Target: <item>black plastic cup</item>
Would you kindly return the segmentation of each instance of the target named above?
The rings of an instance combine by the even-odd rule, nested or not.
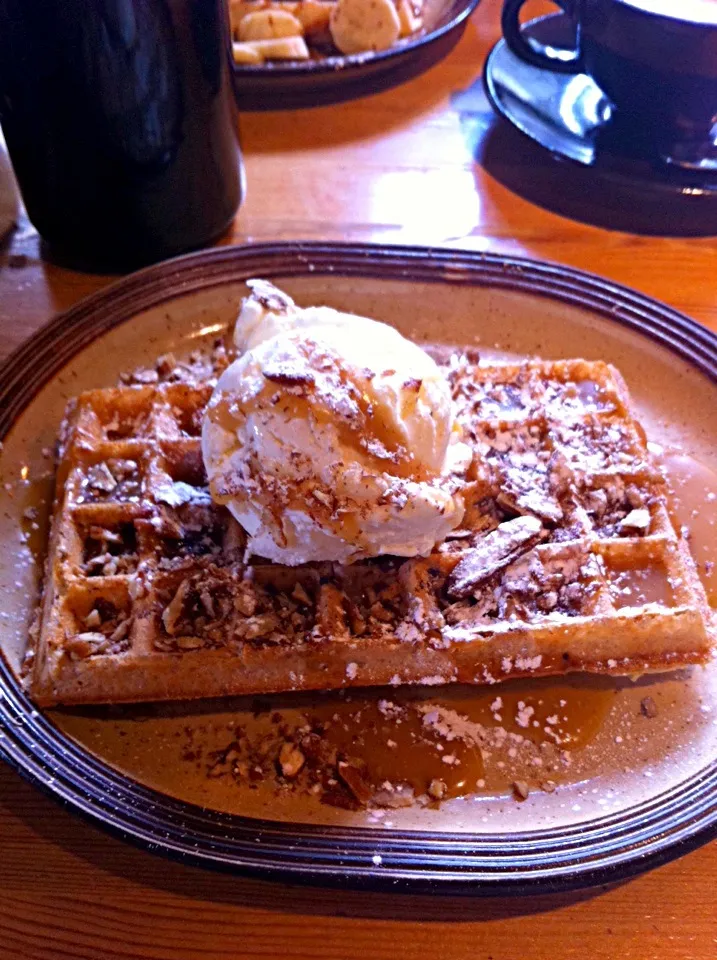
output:
[[[230,225],[243,197],[243,174],[230,63],[231,54],[225,0],[0,0],[0,119],[17,179],[30,219],[56,258],[84,268],[132,268],[203,246],[221,235]]]

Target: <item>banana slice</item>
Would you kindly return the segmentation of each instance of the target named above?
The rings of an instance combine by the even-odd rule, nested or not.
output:
[[[239,41],[239,25],[242,19],[248,14],[265,9],[268,5],[267,0],[229,0],[230,25],[233,40]]]
[[[267,9],[246,14],[238,24],[239,41],[271,40],[304,35],[300,21],[288,11]]]
[[[261,52],[257,49],[255,43],[251,42],[232,42],[233,61],[238,65],[261,65],[264,61]]]
[[[334,43],[342,53],[348,54],[389,49],[400,36],[400,23],[398,13],[392,0],[337,0],[335,7],[330,16],[330,30]]]
[[[303,0],[298,4],[295,14],[303,26],[305,34],[312,34],[328,30],[331,13],[335,5],[335,0]]]
[[[421,0],[398,0],[397,9],[400,25],[400,36],[405,37],[409,36],[417,32],[423,26],[422,7],[423,5]]]
[[[293,36],[276,39],[266,39],[232,43],[233,57],[236,64],[260,64],[267,60],[309,60],[309,51],[302,36]]]

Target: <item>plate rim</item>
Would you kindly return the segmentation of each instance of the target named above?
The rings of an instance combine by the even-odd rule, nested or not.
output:
[[[139,846],[190,863],[277,880],[400,891],[479,895],[534,894],[583,888],[618,881],[677,857],[717,836],[717,760],[672,788],[617,814],[563,827],[506,833],[459,833],[329,826],[265,820],[207,810],[147,788],[116,771],[69,739],[35,708],[0,655],[0,756],[38,787],[77,813]],[[70,359],[96,339],[142,311],[180,297],[262,275],[276,277],[328,275],[494,287],[543,296],[589,310],[660,343],[717,384],[717,334],[662,302],[622,285],[575,268],[516,256],[459,249],[360,243],[278,242],[218,247],[165,261],[118,280],[58,315],[12,352],[0,367],[0,440],[38,393]],[[26,376],[30,365],[38,376]]]

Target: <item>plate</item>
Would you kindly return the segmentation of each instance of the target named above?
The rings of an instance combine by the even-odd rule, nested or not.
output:
[[[559,73],[527,64],[513,53],[504,40],[500,40],[488,56],[484,71],[484,81],[489,98],[497,111],[522,132],[557,156],[591,168],[594,178],[606,180],[642,194],[649,192],[657,197],[678,199],[704,204],[705,198],[713,201],[708,207],[714,224],[717,220],[713,207],[717,192],[717,180],[710,172],[686,171],[666,163],[657,156],[646,156],[643,143],[637,141],[628,123],[620,123],[619,112],[595,81],[585,73],[571,74]],[[547,45],[559,48],[575,47],[575,28],[569,17],[562,12],[534,19],[522,27],[526,36]]]
[[[380,92],[407,81],[429,69],[450,52],[462,35],[469,17],[481,0],[428,0],[426,21],[428,28],[416,37],[400,41],[387,51],[328,57],[316,60],[276,62],[260,65],[234,65],[234,86],[239,109],[243,111],[285,110],[332,104]]]
[[[215,758],[234,737],[278,714],[290,718],[318,701],[310,696],[38,712],[22,691],[17,675],[36,596],[44,522],[34,506],[50,481],[50,451],[65,400],[82,389],[115,383],[118,373],[149,362],[163,351],[185,355],[232,323],[247,277],[269,276],[305,304],[322,302],[386,320],[417,340],[476,345],[485,355],[607,358],[622,368],[649,433],[669,448],[705,463],[699,486],[705,492],[717,463],[717,336],[666,306],[605,280],[558,265],[474,252],[350,244],[267,244],[218,248],[163,263],[124,279],[53,320],[9,359],[0,373],[0,473],[0,588],[6,601],[0,616],[0,754],[40,788],[113,832],[148,848],[192,863],[282,880],[481,895],[532,893],[613,882],[684,853],[717,833],[717,666],[635,681],[580,677],[487,689],[433,688],[419,695],[465,711],[496,698],[530,699],[578,711],[565,768],[556,790],[535,789],[520,803],[500,778],[439,805],[374,812],[342,809],[261,781],[253,785],[215,774]],[[396,699],[405,695],[394,689],[365,695]],[[323,706],[340,703],[341,695],[324,695]],[[694,536],[712,527],[706,513]]]

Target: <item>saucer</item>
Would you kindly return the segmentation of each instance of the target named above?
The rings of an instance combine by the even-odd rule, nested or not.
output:
[[[486,91],[495,110],[523,133],[555,155],[592,169],[603,177],[679,197],[717,197],[717,174],[678,169],[667,164],[658,156],[646,157],[627,130],[621,127],[618,112],[608,97],[590,76],[584,73],[572,74],[559,73],[529,65],[514,54],[503,38],[493,48],[486,62],[484,77]],[[523,31],[527,36],[549,46],[568,48],[575,47],[574,24],[563,12],[534,19],[524,26]]]

